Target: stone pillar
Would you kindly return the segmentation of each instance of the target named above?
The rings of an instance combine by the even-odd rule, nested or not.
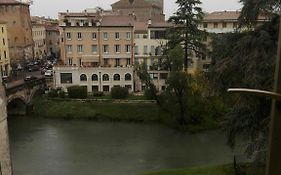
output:
[[[2,77],[0,74],[0,175],[12,175],[11,158],[10,156],[9,141],[8,133],[7,118],[6,103],[6,99],[5,90],[2,83]]]

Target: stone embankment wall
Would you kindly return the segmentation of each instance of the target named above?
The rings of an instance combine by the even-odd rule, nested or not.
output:
[[[9,144],[8,129],[7,120],[6,101],[6,97],[4,88],[2,84],[2,78],[0,75],[0,175],[12,175],[12,171],[10,153]]]

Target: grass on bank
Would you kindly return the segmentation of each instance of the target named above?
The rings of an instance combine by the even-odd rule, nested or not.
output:
[[[188,168],[184,169],[165,170],[156,172],[152,172],[143,174],[141,175],[233,175],[235,174],[234,169],[232,164],[228,164],[230,165],[224,165],[209,167]],[[245,165],[244,168],[244,172],[246,173],[242,175],[264,175],[264,167],[260,167],[256,168],[250,167],[249,165]]]
[[[136,121],[140,122],[149,121],[159,121],[159,110],[156,104],[151,103],[147,104],[142,103],[138,104],[127,104],[108,102],[83,101],[60,101],[49,99],[42,97],[36,97],[34,104],[34,114],[37,116],[54,118],[77,119],[103,120],[124,121]]]
[[[162,123],[172,128],[176,128],[177,129],[194,133],[212,129],[220,128],[220,122],[208,117],[204,118],[200,124],[194,125],[188,125],[183,127],[178,125],[175,118],[170,115],[165,111],[164,111],[155,103],[114,103],[114,101],[107,101],[103,102],[93,101],[85,101],[61,100],[49,99],[42,96],[37,96],[34,100],[34,108],[33,112],[34,116],[44,117],[49,118],[72,119],[81,119],[101,121],[126,121],[131,122]]]

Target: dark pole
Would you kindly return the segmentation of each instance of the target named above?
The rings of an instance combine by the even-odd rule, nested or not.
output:
[[[281,173],[281,101],[279,100],[273,99],[271,115],[270,131],[269,144],[269,149],[267,163],[266,171],[266,175],[280,175]],[[281,94],[281,21],[279,17],[280,22],[279,27],[279,35],[278,46],[276,64],[274,90],[275,93]]]

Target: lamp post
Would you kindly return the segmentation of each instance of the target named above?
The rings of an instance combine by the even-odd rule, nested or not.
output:
[[[2,82],[2,76],[0,73],[0,175],[12,175],[12,170],[10,154],[9,143],[8,131],[7,120],[6,100],[5,90],[3,85]]]

